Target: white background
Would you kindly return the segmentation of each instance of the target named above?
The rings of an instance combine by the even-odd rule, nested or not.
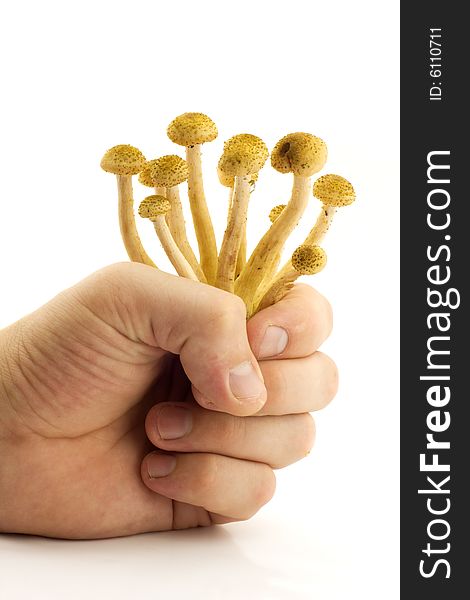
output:
[[[31,1],[3,3],[0,16],[0,54],[2,58],[0,113],[2,183],[0,231],[1,274],[0,326],[4,326],[47,301],[52,295],[106,264],[127,259],[118,234],[114,180],[98,168],[102,153],[113,144],[130,143],[139,147],[149,158],[180,151],[165,137],[166,126],[174,116],[186,111],[204,111],[218,123],[220,138],[203,148],[207,193],[219,236],[223,232],[227,193],[218,184],[214,168],[224,139],[242,131],[260,135],[270,147],[286,132],[304,130],[322,137],[330,147],[326,172],[340,173],[351,181],[357,190],[357,204],[341,210],[325,243],[330,264],[313,282],[331,301],[335,310],[335,332],[324,348],[339,364],[341,384],[337,399],[317,417],[317,444],[308,458],[279,473],[276,497],[253,520],[224,527],[93,542],[74,542],[0,535],[0,596],[6,600],[39,599],[188,597],[210,599],[398,599],[398,375],[398,166],[398,3],[361,0],[299,1],[118,1],[73,2]],[[265,168],[251,201],[249,238],[251,247],[268,225],[267,214],[272,205],[287,200],[291,179]],[[150,230],[143,222],[141,237],[162,266],[166,264]],[[290,251],[311,226],[319,206],[313,200]],[[136,185],[136,199],[142,198],[147,190]]]

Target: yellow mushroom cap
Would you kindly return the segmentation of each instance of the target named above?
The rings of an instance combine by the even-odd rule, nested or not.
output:
[[[139,216],[143,218],[154,219],[160,215],[164,215],[171,210],[171,205],[169,201],[163,196],[159,195],[150,195],[143,200],[140,204],[138,210]]]
[[[286,206],[285,204],[281,204],[272,208],[269,214],[269,218],[272,224],[273,223],[274,223],[280,215]]]
[[[295,175],[309,177],[322,169],[327,159],[327,146],[323,140],[309,133],[297,132],[286,135],[277,142],[271,154],[271,163],[274,169],[282,173],[286,173],[291,172]]]
[[[170,124],[167,129],[167,134],[171,141],[179,145],[188,147],[212,141],[218,136],[218,131],[214,122],[206,115],[202,113],[192,112],[188,112],[176,117]]]
[[[134,175],[140,172],[146,163],[146,159],[140,150],[130,145],[122,144],[111,148],[106,152],[101,160],[100,166],[104,171],[119,175]]]
[[[293,268],[301,275],[311,275],[320,272],[325,267],[327,260],[326,252],[319,246],[307,245],[301,245],[293,253],[291,260]]]
[[[174,187],[187,180],[188,176],[188,167],[186,161],[176,155],[167,155],[147,162],[139,175],[139,182],[149,187]]]
[[[226,141],[224,145],[224,150],[218,164],[218,170],[227,177],[244,176],[250,175],[259,172],[264,165],[269,155],[268,149],[265,143],[258,137],[251,134],[239,134]]]
[[[220,167],[218,166],[217,170],[219,181],[224,187],[234,188],[234,176],[229,175],[221,171]],[[254,184],[258,180],[259,174],[257,173],[252,173],[250,180],[250,184]]]
[[[355,191],[351,183],[341,176],[333,174],[322,175],[314,184],[313,189],[313,195],[317,198],[321,200],[323,204],[330,206],[340,207],[349,205],[353,203],[355,199]]]

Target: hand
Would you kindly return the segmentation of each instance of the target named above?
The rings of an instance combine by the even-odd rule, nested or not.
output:
[[[0,531],[70,538],[99,538],[228,522],[248,518],[273,496],[275,484],[273,470],[306,456],[313,442],[314,426],[308,411],[322,408],[335,394],[337,377],[334,362],[316,350],[331,331],[331,312],[325,298],[307,286],[297,285],[282,302],[257,314],[246,324],[242,300],[221,290],[163,273],[139,264],[125,263],[106,268],[60,294],[39,310],[0,332]]]

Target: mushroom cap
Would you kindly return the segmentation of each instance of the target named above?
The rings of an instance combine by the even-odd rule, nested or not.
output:
[[[138,148],[125,144],[121,144],[111,148],[106,152],[101,160],[100,165],[103,170],[118,175],[134,175],[140,172],[146,163],[146,158]]]
[[[327,261],[327,257],[325,251],[321,247],[312,245],[301,245],[293,253],[291,260],[293,268],[301,275],[309,275],[317,273],[325,267]]]
[[[240,134],[234,136],[225,142],[224,146],[224,150],[218,164],[218,170],[227,177],[244,176],[251,175],[259,172],[264,165],[269,155],[268,148],[261,138],[250,134]]]
[[[167,134],[171,141],[179,145],[188,147],[212,141],[218,136],[218,131],[214,122],[206,115],[202,113],[192,112],[188,112],[176,117],[170,124],[167,129]]]
[[[160,215],[164,215],[171,210],[171,205],[169,201],[163,196],[159,195],[151,195],[143,199],[139,206],[138,210],[139,216],[143,218],[147,218],[151,220],[156,218]]]
[[[139,175],[139,182],[148,187],[174,187],[187,180],[188,176],[188,166],[185,160],[176,155],[167,155],[147,162]]]
[[[322,169],[327,159],[327,146],[323,140],[309,133],[297,132],[286,135],[277,142],[271,154],[271,163],[273,168],[282,173],[287,173],[291,172],[298,176],[309,177]]]
[[[274,223],[280,215],[286,206],[285,204],[281,204],[272,208],[269,214],[269,218],[272,224],[273,223]]]
[[[313,195],[317,198],[321,200],[323,204],[330,206],[340,207],[349,205],[353,203],[355,199],[355,191],[351,183],[341,176],[333,174],[328,174],[322,176],[315,181],[313,188]]]
[[[217,170],[219,181],[224,187],[234,188],[234,176],[229,175],[221,171],[219,165]],[[250,180],[250,184],[254,184],[258,179],[259,173],[252,173]]]

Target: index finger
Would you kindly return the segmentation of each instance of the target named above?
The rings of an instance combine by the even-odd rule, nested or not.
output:
[[[300,358],[308,356],[315,352],[330,335],[333,322],[331,306],[324,296],[310,286],[303,284],[296,284],[282,300],[254,315],[247,323],[248,338],[253,352],[258,359],[268,359]]]

